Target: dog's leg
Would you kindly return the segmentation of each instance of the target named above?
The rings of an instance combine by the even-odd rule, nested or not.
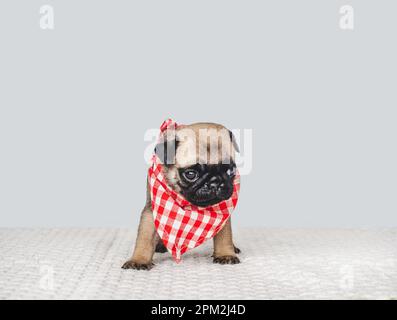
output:
[[[164,244],[160,238],[159,236],[159,241],[158,239],[157,244],[155,250],[156,253],[164,253],[168,251]]]
[[[214,238],[214,251],[213,258],[214,256],[213,262],[223,264],[236,264],[241,262],[235,254],[240,250],[234,246],[232,238],[231,220],[229,218],[224,227],[218,232]]]
[[[152,212],[150,206],[146,205],[142,212],[134,252],[132,258],[125,263],[122,268],[127,269],[150,270],[154,265],[152,261],[153,256],[158,239],[158,236],[155,227]]]

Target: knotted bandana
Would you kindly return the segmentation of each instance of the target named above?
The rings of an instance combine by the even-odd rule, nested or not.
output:
[[[240,177],[237,170],[234,180],[234,187],[232,196],[228,199],[214,205],[206,207],[199,207],[192,204],[181,195],[168,186],[167,182],[162,169],[162,165],[157,155],[153,155],[151,165],[149,169],[148,176],[152,202],[152,208],[155,226],[159,235],[168,251],[170,252],[177,263],[181,262],[181,257],[185,252],[198,246],[207,240],[215,236],[224,226],[231,214],[237,203],[240,186]],[[163,123],[160,129],[162,133],[169,128],[176,128],[177,124],[173,121],[169,119]]]

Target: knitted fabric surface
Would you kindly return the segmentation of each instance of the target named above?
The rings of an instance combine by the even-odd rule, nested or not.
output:
[[[154,268],[149,271],[125,270],[120,267],[130,256],[136,237],[135,229],[0,229],[0,299],[233,299],[397,299],[397,229],[366,230],[356,229],[299,229],[235,228],[234,235],[235,244],[243,251],[238,255],[242,263],[235,265],[213,264],[211,256],[213,252],[212,242],[208,241],[201,246],[187,252],[182,264],[176,264],[168,253],[154,255]]]

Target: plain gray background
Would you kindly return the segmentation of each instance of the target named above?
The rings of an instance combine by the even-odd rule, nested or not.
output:
[[[146,163],[143,158],[145,129],[158,127],[165,118],[171,117],[181,123],[204,121],[220,122],[231,128],[248,128],[253,130],[253,171],[242,179],[242,189],[239,204],[234,214],[234,223],[241,226],[315,227],[364,227],[397,225],[396,76],[396,1],[321,1],[315,0],[229,1],[114,1],[69,1],[1,0],[0,8],[0,227],[55,226],[132,227],[137,225],[145,194]],[[345,4],[353,5],[355,12],[355,31],[344,31],[339,28],[339,8]],[[39,26],[39,7],[45,4],[53,5],[55,10],[55,31],[41,30]]]

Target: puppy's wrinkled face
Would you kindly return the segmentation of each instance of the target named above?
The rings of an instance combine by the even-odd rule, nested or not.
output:
[[[236,167],[234,163],[228,164],[197,164],[184,168],[178,169],[180,179],[178,183],[181,189],[182,195],[190,202],[195,205],[202,207],[210,206],[230,198],[233,192],[233,183],[236,172]]]
[[[176,191],[182,195],[192,204],[202,207],[210,206],[230,198],[233,192],[233,184],[236,173],[235,156],[235,152],[239,150],[231,132],[221,125],[210,123],[197,123],[191,125],[179,127],[173,134],[164,138],[164,142],[156,147],[156,152],[164,164],[165,175],[170,186]]]

